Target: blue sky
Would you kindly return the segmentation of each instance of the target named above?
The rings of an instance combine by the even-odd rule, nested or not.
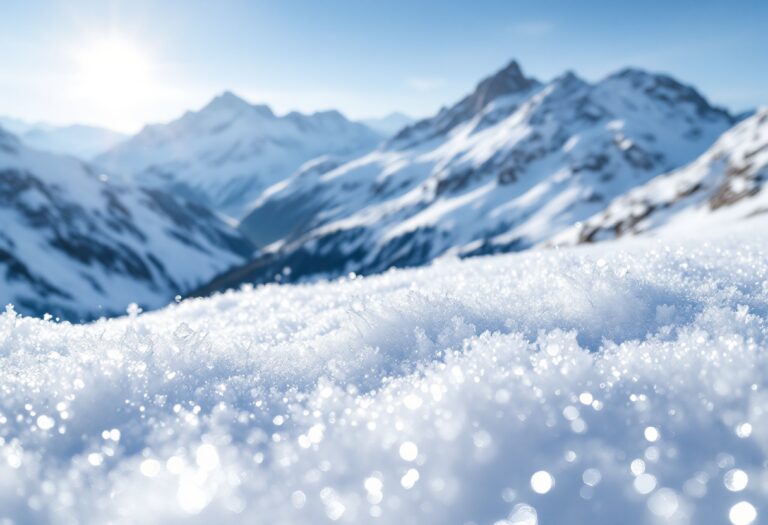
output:
[[[144,123],[168,120],[203,104],[217,93],[229,88],[252,102],[267,102],[279,112],[336,108],[354,118],[382,115],[397,109],[416,116],[427,115],[463,96],[482,78],[516,57],[528,73],[546,80],[570,68],[592,81],[628,64],[668,73],[699,88],[710,100],[736,110],[768,104],[768,4],[765,0],[621,2],[617,1],[413,0],[249,0],[152,0],[108,1],[78,0],[3,0],[0,22],[0,114],[59,123],[85,122],[134,131]],[[128,46],[141,65],[130,64],[118,71],[103,63],[113,55],[99,51],[115,39]]]

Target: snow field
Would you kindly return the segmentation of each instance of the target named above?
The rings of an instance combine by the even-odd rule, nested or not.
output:
[[[760,218],[728,232],[686,241],[667,238],[459,261],[444,259],[424,269],[391,272],[370,278],[291,286],[269,285],[181,303],[156,312],[78,326],[17,316],[10,306],[0,320],[0,523],[300,523],[613,524],[758,524],[768,512],[768,357],[768,234]]]

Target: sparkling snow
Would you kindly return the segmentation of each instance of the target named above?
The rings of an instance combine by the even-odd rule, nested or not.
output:
[[[766,219],[757,218],[736,230],[691,240],[653,239],[462,261],[442,260],[427,268],[302,286],[267,286],[179,303],[149,315],[134,309],[124,318],[77,325],[19,317],[10,306],[0,318],[0,523],[271,523],[598,524],[751,524],[768,517],[768,227]]]

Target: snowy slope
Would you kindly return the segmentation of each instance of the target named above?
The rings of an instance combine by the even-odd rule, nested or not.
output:
[[[14,303],[19,311],[41,315],[45,312],[74,319],[124,312],[129,303],[158,307],[229,267],[242,262],[251,250],[250,245],[229,225],[201,206],[189,203],[158,190],[143,189],[132,185],[117,184],[76,159],[29,149],[13,135],[0,131],[0,291],[0,304]]]
[[[718,227],[726,223],[768,211],[768,192],[762,191],[768,176],[768,108],[759,111],[727,132],[707,151],[692,163],[676,171],[660,176],[614,200],[605,210],[581,224],[559,235],[553,242],[557,243],[592,242],[624,235],[671,229],[694,229]]]
[[[261,265],[246,277],[253,280],[266,280],[287,266],[295,277],[319,272],[338,275],[348,272],[371,273],[393,266],[420,265],[448,251],[463,256],[519,250],[537,244],[565,228],[602,210],[613,198],[659,174],[697,158],[733,121],[727,113],[711,106],[699,93],[667,76],[627,69],[591,85],[569,72],[546,84],[526,77],[514,61],[504,69],[480,83],[472,94],[435,116],[404,129],[380,149],[342,165],[308,166],[290,179],[268,189],[241,224],[241,230],[265,250],[264,260],[275,262]]]
[[[183,193],[197,199],[218,211],[240,218],[249,204],[265,188],[289,176],[303,163],[317,156],[328,154],[344,157],[358,155],[374,148],[380,140],[379,135],[362,124],[350,122],[336,110],[305,115],[295,112],[278,117],[266,105],[252,105],[230,92],[224,92],[199,111],[187,113],[177,120],[166,124],[148,126],[136,136],[97,159],[97,164],[107,171],[131,175],[142,183]]]
[[[0,117],[0,127],[22,139],[24,143],[33,148],[61,154],[71,155],[84,160],[89,160],[96,156],[105,152],[127,138],[127,135],[103,128],[85,125],[57,126],[45,124],[31,124],[15,119]]]
[[[722,235],[700,235],[690,240],[647,240],[443,262],[432,267],[314,285],[265,287],[184,302],[159,312],[77,326],[17,317],[10,308],[0,319],[0,516],[18,523],[223,523],[478,524],[709,525],[763,523],[768,513],[768,352],[768,222],[759,216]]]

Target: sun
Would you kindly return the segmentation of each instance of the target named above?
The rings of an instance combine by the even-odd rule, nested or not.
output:
[[[116,122],[129,119],[131,113],[149,97],[153,89],[152,64],[146,51],[129,39],[119,37],[96,38],[77,47],[73,53],[75,65],[75,78],[74,85],[79,96],[86,98],[91,106],[104,113],[104,117]]]

